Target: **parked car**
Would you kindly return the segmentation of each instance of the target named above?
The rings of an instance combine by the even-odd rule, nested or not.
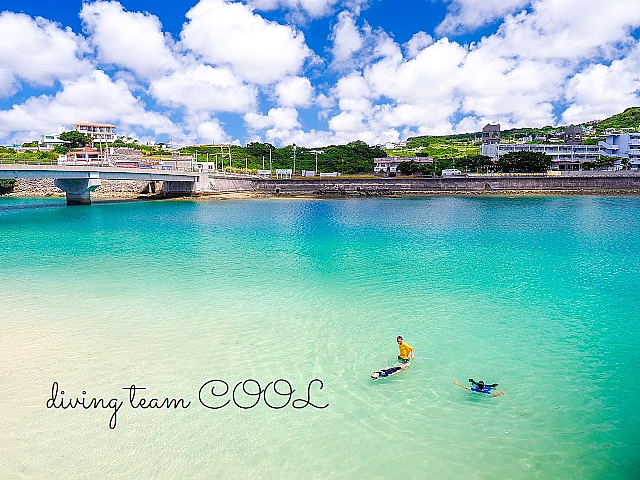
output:
[[[450,169],[443,169],[442,172],[442,176],[464,176],[465,174],[459,170],[454,168]]]

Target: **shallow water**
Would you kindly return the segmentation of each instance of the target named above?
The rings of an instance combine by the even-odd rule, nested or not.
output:
[[[71,208],[54,199],[0,199],[0,288],[3,294],[0,346],[0,472],[11,478],[293,478],[640,478],[640,424],[637,375],[640,370],[640,199],[636,197],[510,198],[446,198],[419,199],[184,201],[113,203]],[[319,407],[270,409],[261,397],[255,408],[241,409],[232,402],[220,409],[205,408],[198,399],[201,386],[213,378],[226,381],[230,388],[247,379],[255,379],[263,390],[268,383],[285,378],[295,390],[293,398],[309,399]],[[46,408],[55,381],[66,396],[123,400],[114,429],[108,427],[114,409]],[[370,380],[371,372],[396,362],[398,333],[417,350],[410,368],[389,379]],[[132,409],[125,387],[138,386],[137,397],[185,399],[188,409]],[[498,383],[508,394],[495,398],[471,393],[452,384],[472,377]],[[270,384],[266,398],[274,407],[285,403]],[[235,398],[244,407],[256,401],[240,387]],[[244,386],[251,395],[259,387],[251,381]],[[205,403],[219,400],[204,391]],[[288,388],[282,381],[275,387],[284,394]]]

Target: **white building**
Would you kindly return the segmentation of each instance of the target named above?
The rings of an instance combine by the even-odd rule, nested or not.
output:
[[[596,160],[601,157],[614,156],[629,160],[629,166],[635,169],[640,167],[640,127],[637,132],[606,132],[606,140],[594,145],[543,144],[495,144],[483,143],[481,153],[496,160],[503,155],[510,152],[529,151],[544,153],[552,157],[553,168],[563,170],[579,169],[582,162]]]
[[[57,133],[46,133],[41,135],[41,139],[39,143],[40,150],[53,150],[54,147],[58,145],[62,145],[66,142],[60,139],[60,134],[65,132],[65,127],[59,125]]]
[[[599,147],[603,149],[604,154],[608,156],[615,156],[630,160],[629,161],[629,165],[633,168],[638,168],[640,165],[640,127],[637,132],[625,133],[614,132],[606,134],[606,140],[599,142]]]
[[[386,157],[382,158],[374,158],[374,172],[377,173],[383,172],[388,173],[397,173],[397,168],[400,164],[400,163],[413,161],[420,164],[433,164],[433,159],[429,157]]]
[[[583,162],[588,161],[593,161],[601,157],[607,155],[599,145],[576,145],[554,144],[520,144],[504,144],[482,145],[482,154],[492,157],[495,160],[507,153],[514,152],[528,151],[544,153],[552,158],[553,165],[552,169],[567,170],[579,169],[579,165]]]
[[[74,130],[78,131],[87,136],[93,137],[93,143],[107,143],[114,142],[116,139],[115,131],[116,127],[110,124],[83,122],[78,122],[73,124]]]

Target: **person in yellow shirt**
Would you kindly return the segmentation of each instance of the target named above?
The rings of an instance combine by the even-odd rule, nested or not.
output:
[[[409,356],[410,354],[412,359],[415,359],[414,348],[407,344],[403,342],[403,337],[398,335],[397,342],[399,347],[400,355],[399,354],[398,359],[401,363],[405,363],[409,362]]]

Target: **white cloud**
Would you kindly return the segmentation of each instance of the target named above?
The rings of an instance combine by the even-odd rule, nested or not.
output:
[[[171,74],[151,82],[149,92],[163,104],[171,106],[183,106],[191,110],[236,112],[241,113],[251,110],[255,107],[257,94],[256,89],[239,81],[228,68],[216,68],[206,65],[197,65]]]
[[[415,34],[412,37],[404,46],[407,53],[407,57],[411,59],[416,57],[423,49],[433,44],[435,40],[430,35],[422,31],[420,31]]]
[[[283,130],[290,130],[300,126],[297,109],[291,108],[287,108],[280,107],[270,109],[267,115],[263,115],[254,113],[248,113],[243,117],[251,129],[264,129],[270,127]]]
[[[628,107],[640,105],[640,43],[630,55],[620,60],[615,60],[609,66],[600,64],[596,65],[591,65],[577,74],[568,82],[566,90],[566,98],[572,103],[562,115],[563,122],[568,124],[604,118],[621,112]]]
[[[249,3],[253,5],[258,9],[265,11],[280,9],[286,9],[296,11],[302,11],[313,18],[323,17],[331,11],[331,8],[340,0],[250,0]]]
[[[87,39],[47,20],[9,12],[0,13],[0,98],[7,97],[0,112],[0,139],[37,138],[42,132],[79,119],[116,123],[120,132],[167,135],[178,141],[201,139],[236,142],[260,136],[271,141],[315,145],[363,140],[371,144],[415,134],[441,134],[479,129],[485,122],[499,120],[503,126],[538,126],[603,118],[640,102],[640,44],[632,35],[640,25],[640,13],[635,0],[614,0],[605,5],[598,0],[488,0],[479,6],[475,0],[450,0],[449,12],[439,31],[462,32],[500,20],[495,32],[464,45],[444,37],[436,41],[428,32],[417,31],[401,46],[383,29],[374,29],[357,15],[365,0],[253,0],[250,6],[235,0],[202,0],[189,11],[178,44],[163,32],[159,19],[147,13],[127,12],[118,1],[96,1],[84,4],[81,13]],[[301,13],[306,19],[340,12],[324,36],[327,41],[319,60],[307,46],[303,34],[292,26],[269,21],[254,12],[253,8],[283,9],[288,20]],[[29,85],[49,94],[11,103],[10,96]],[[300,119],[297,108],[319,107],[316,124],[307,116]],[[215,111],[235,114],[227,124],[216,118]],[[233,131],[242,116],[249,134]],[[556,113],[562,105],[566,109],[559,120]],[[313,61],[333,68],[314,68]],[[156,100],[144,105],[147,94]]]
[[[156,77],[171,69],[177,68],[180,64],[171,51],[172,40],[163,34],[161,24],[158,18],[147,13],[125,11],[122,5],[116,1],[100,1],[92,3],[85,3],[79,15],[84,23],[86,31],[90,34],[91,43],[96,47],[99,61],[108,64],[113,64],[130,70],[143,77]]]
[[[455,90],[460,81],[460,67],[467,53],[465,48],[456,43],[450,42],[446,39],[442,39],[429,47],[424,49],[413,59],[406,61],[392,51],[393,56],[384,58],[365,70],[365,76],[368,83],[377,96],[384,96],[401,103],[426,106],[431,110],[430,115],[441,115],[440,111],[453,102],[455,95]]]
[[[311,18],[317,18],[325,16],[332,13],[340,4],[354,12],[359,13],[362,7],[369,3],[369,0],[348,0],[344,1],[338,0],[250,0],[247,2],[260,10],[269,11],[279,9],[287,9],[295,14],[300,13]]]
[[[183,46],[193,51],[204,61],[216,65],[229,65],[240,78],[262,85],[273,83],[291,75],[296,75],[301,69],[304,62],[312,53],[306,44],[302,33],[290,27],[266,20],[241,3],[218,0],[201,0],[187,14],[188,22],[184,26],[181,36]]]
[[[552,103],[561,99],[564,81],[570,72],[567,68],[551,63],[513,58],[495,57],[490,49],[483,48],[469,52],[459,73],[463,80],[460,84],[459,90],[462,97],[462,111],[484,117],[489,117],[496,121],[499,117],[504,125],[510,123],[514,126],[539,126],[555,124]]]
[[[288,77],[275,86],[275,93],[278,104],[283,107],[306,107],[310,105],[314,90],[308,78],[304,77]]]
[[[0,98],[4,97],[8,97],[16,93],[18,89],[19,85],[17,80],[13,73],[10,69],[6,68],[0,68]]]
[[[364,113],[359,111],[344,111],[333,117],[329,122],[329,127],[333,132],[347,133],[351,134],[364,131],[366,130]]]
[[[338,16],[338,21],[333,27],[331,37],[333,44],[331,51],[334,57],[334,62],[339,63],[347,61],[352,55],[363,47],[364,43],[364,39],[355,23],[355,19],[353,13],[346,11],[342,11]]]
[[[207,144],[211,141],[211,144],[225,143],[230,141],[230,138],[224,130],[217,119],[209,119],[211,120],[204,121],[198,124],[195,129],[197,135],[197,139],[202,143]]]
[[[32,18],[26,15],[5,11],[0,14],[0,96],[10,95],[15,92],[20,78],[37,85],[52,86],[55,80],[75,78],[91,70],[91,64],[80,57],[88,51],[84,39],[68,29],[63,29],[57,24],[40,17]]]
[[[436,28],[436,32],[442,35],[464,31],[472,30],[502,18],[508,14],[514,13],[530,4],[532,0],[483,0],[481,3],[476,0],[450,0],[447,14],[441,24]]]
[[[573,62],[595,57],[614,58],[619,55],[620,44],[631,44],[635,42],[630,35],[630,29],[640,25],[640,11],[635,0],[617,0],[603,4],[601,0],[538,0],[532,4],[531,13],[524,12],[514,16],[507,16],[496,34],[485,38],[479,43],[479,48],[490,48],[494,56],[505,56],[552,61]]]
[[[95,71],[74,81],[63,81],[63,88],[54,96],[32,97],[23,103],[14,106],[8,110],[0,110],[0,138],[11,138],[15,136],[27,139],[38,139],[41,133],[54,130],[57,125],[67,125],[79,120],[102,122],[110,122],[125,128],[136,125],[160,134],[182,135],[180,128],[175,125],[164,115],[160,113],[147,111],[143,103],[133,95],[124,81],[112,81],[103,71]]]

